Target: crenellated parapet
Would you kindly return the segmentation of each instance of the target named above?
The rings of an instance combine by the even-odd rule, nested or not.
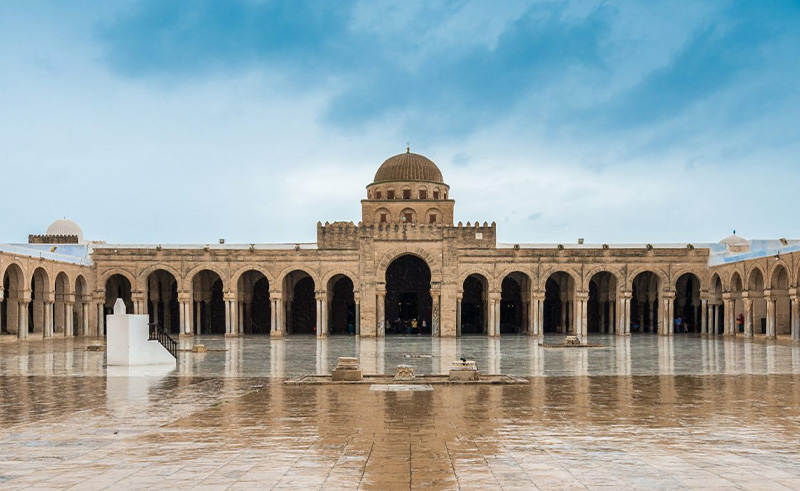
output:
[[[459,248],[494,248],[496,244],[496,224],[484,222],[481,226],[477,221],[473,226],[469,221],[465,226],[461,222],[456,226],[451,226],[436,224],[402,223],[370,224],[347,222],[317,223],[317,245],[318,249],[352,250],[359,249],[359,240],[386,241],[420,241],[455,240]]]
[[[496,248],[496,222],[486,223],[481,224],[477,221],[473,224],[467,222],[465,226],[460,221],[454,228],[459,249],[460,248]]]

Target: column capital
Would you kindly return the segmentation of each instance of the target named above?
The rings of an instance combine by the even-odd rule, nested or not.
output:
[[[178,293],[178,301],[181,303],[189,302],[192,300],[191,295],[191,294],[192,293],[183,291]]]
[[[327,293],[324,291],[316,291],[315,294],[315,300],[320,301],[327,301]]]
[[[588,301],[589,296],[589,292],[587,291],[577,291],[575,295],[575,299],[581,301]]]
[[[671,300],[675,298],[677,294],[673,291],[663,291],[660,297],[666,300]]]
[[[228,301],[236,301],[237,299],[237,294],[234,292],[225,292],[223,295],[223,300]]]
[[[800,288],[790,288],[788,291],[789,295],[797,297],[796,296],[800,295]]]

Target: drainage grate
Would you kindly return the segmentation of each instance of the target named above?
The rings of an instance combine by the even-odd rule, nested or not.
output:
[[[396,392],[409,391],[433,391],[433,386],[426,384],[372,384],[370,387],[370,391]]]

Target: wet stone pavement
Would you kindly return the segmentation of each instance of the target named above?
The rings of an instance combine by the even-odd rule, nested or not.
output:
[[[0,344],[0,489],[535,489],[572,488],[605,489],[800,489],[800,347],[694,337],[662,338],[644,335],[627,338],[593,336],[605,349],[544,349],[528,338],[433,340],[414,337],[379,340],[293,338],[278,342],[261,336],[230,340],[215,336],[181,341],[185,349],[200,341],[212,350],[204,354],[181,352],[176,370],[105,368],[105,353],[85,351],[88,341],[63,339]],[[330,372],[338,356],[359,356],[367,373],[391,372],[398,363],[412,364],[418,373],[445,373],[451,361],[463,354],[477,360],[480,371],[529,377],[529,385],[497,386],[436,386],[429,392],[375,392],[368,386],[286,386],[281,381],[296,375]]]

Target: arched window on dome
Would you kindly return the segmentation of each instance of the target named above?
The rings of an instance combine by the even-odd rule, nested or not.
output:
[[[421,187],[418,192],[418,196],[420,200],[424,200],[428,199],[428,192],[427,188],[423,187]]]
[[[393,189],[388,189],[387,192],[387,199],[395,199],[395,190]]]
[[[434,200],[438,200],[440,196],[440,192],[439,188],[434,188],[433,193],[433,198]]]
[[[411,195],[412,191],[410,187],[405,187],[402,191],[402,199],[407,200],[411,199]]]
[[[380,190],[376,190],[375,195],[378,200],[382,199],[382,191]]]

